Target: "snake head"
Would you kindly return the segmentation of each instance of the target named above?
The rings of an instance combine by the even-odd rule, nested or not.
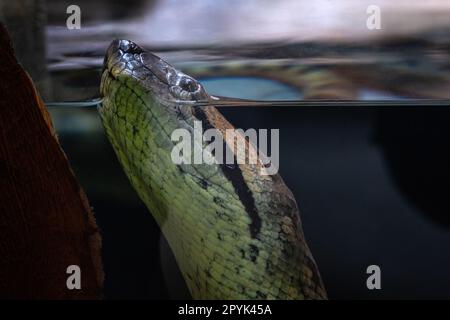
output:
[[[138,80],[141,84],[161,98],[170,101],[200,101],[207,100],[209,96],[198,81],[176,69],[164,60],[153,54],[143,49],[133,42],[128,40],[114,40],[109,47],[105,56],[104,69],[109,71],[114,76],[120,76],[122,73],[133,77]]]

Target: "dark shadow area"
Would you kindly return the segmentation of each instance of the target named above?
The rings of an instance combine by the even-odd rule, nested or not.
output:
[[[280,173],[297,199],[307,240],[321,271],[329,296],[333,299],[450,298],[450,256],[444,254],[450,246],[450,232],[444,227],[448,226],[445,183],[448,179],[447,125],[450,111],[443,108],[380,109],[316,108],[239,108],[222,110],[228,119],[239,128],[280,128]],[[102,132],[70,136],[59,133],[62,143],[94,209],[103,238],[103,257],[106,276],[105,283],[105,297],[115,299],[122,298],[157,299],[190,297],[167,244],[160,245],[160,231],[152,217],[134,192],[122,171],[112,150]],[[369,291],[366,286],[366,268],[372,264],[380,265],[382,274],[382,290]],[[166,281],[168,276],[170,280],[169,288]]]
[[[446,211],[445,184],[448,167],[448,152],[444,146],[448,144],[447,125],[450,111],[443,108],[396,109],[385,107],[377,109],[324,108],[282,108],[223,110],[227,117],[238,127],[280,128],[280,173],[296,197],[308,242],[321,271],[330,299],[414,299],[449,298],[450,277],[447,272],[450,265],[450,258],[443,253],[450,244],[450,233],[443,227],[447,225],[447,220],[442,218]],[[369,291],[366,286],[366,268],[372,264],[380,265],[382,274],[382,290]],[[429,114],[421,118],[423,123],[435,128],[430,132],[411,124],[407,119],[421,119],[420,114]],[[398,137],[422,141],[405,145],[405,139]],[[386,146],[384,139],[376,139],[382,131],[388,142]],[[417,130],[428,132],[419,138]]]
[[[104,290],[105,299],[160,299],[189,298],[189,293],[181,277],[178,267],[165,239],[161,235],[159,227],[149,211],[135,193],[122,170],[118,161],[105,136],[92,134],[93,139],[86,135],[60,135],[60,141],[69,159],[87,194],[102,235],[102,256],[105,275]],[[166,268],[179,276],[173,277],[179,281],[168,290],[162,268]],[[160,260],[161,247],[166,258],[164,264]]]
[[[440,226],[450,227],[450,204],[448,196],[450,181],[450,112],[443,107],[441,108],[412,108],[408,110],[391,110],[379,111],[378,116],[376,138],[382,149],[391,172],[403,195],[425,215]]]

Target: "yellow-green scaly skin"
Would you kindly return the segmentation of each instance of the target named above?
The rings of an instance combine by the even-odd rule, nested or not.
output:
[[[304,239],[295,199],[278,175],[272,176],[261,175],[257,165],[235,165],[235,176],[243,179],[241,185],[249,194],[236,191],[236,185],[221,165],[175,165],[170,156],[175,143],[171,141],[171,132],[178,128],[184,128],[192,132],[197,113],[192,106],[176,107],[174,102],[160,100],[162,87],[153,87],[143,83],[153,77],[150,72],[130,58],[123,60],[122,56],[132,44],[132,54],[144,52],[132,42],[115,40],[108,51],[101,86],[104,102],[99,111],[108,137],[130,181],[160,226],[172,249],[177,262],[193,298],[198,299],[323,299],[327,297],[318,270]],[[210,124],[221,130],[232,127],[214,107],[207,107],[203,114]],[[250,198],[255,211],[250,215],[247,202]],[[133,66],[129,65],[130,59],[134,61]],[[128,67],[138,71],[131,72]]]

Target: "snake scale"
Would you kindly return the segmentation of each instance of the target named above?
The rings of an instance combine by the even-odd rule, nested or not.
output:
[[[171,159],[171,153],[174,143],[171,139],[171,132],[179,127],[193,132],[194,121],[201,121],[204,128],[216,128],[225,136],[225,130],[234,128],[214,106],[201,107],[179,103],[210,98],[198,81],[178,71],[161,59],[128,40],[114,40],[107,51],[101,83],[102,105],[99,110],[106,133],[129,180],[158,223],[170,246],[193,299],[326,299],[327,295],[316,264],[306,243],[295,198],[279,175],[261,175],[262,163],[229,165],[223,164],[174,164]],[[245,148],[254,148],[247,142],[243,142]]]

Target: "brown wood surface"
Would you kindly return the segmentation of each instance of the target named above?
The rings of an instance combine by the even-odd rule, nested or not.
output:
[[[52,126],[50,118],[30,79],[27,74],[16,61],[7,32],[0,23],[0,298],[77,299],[100,299],[103,279],[100,250],[101,238],[92,212],[84,192],[78,183],[58,142]],[[81,290],[69,290],[66,285],[67,277],[66,270],[69,265],[78,265],[81,269]]]

